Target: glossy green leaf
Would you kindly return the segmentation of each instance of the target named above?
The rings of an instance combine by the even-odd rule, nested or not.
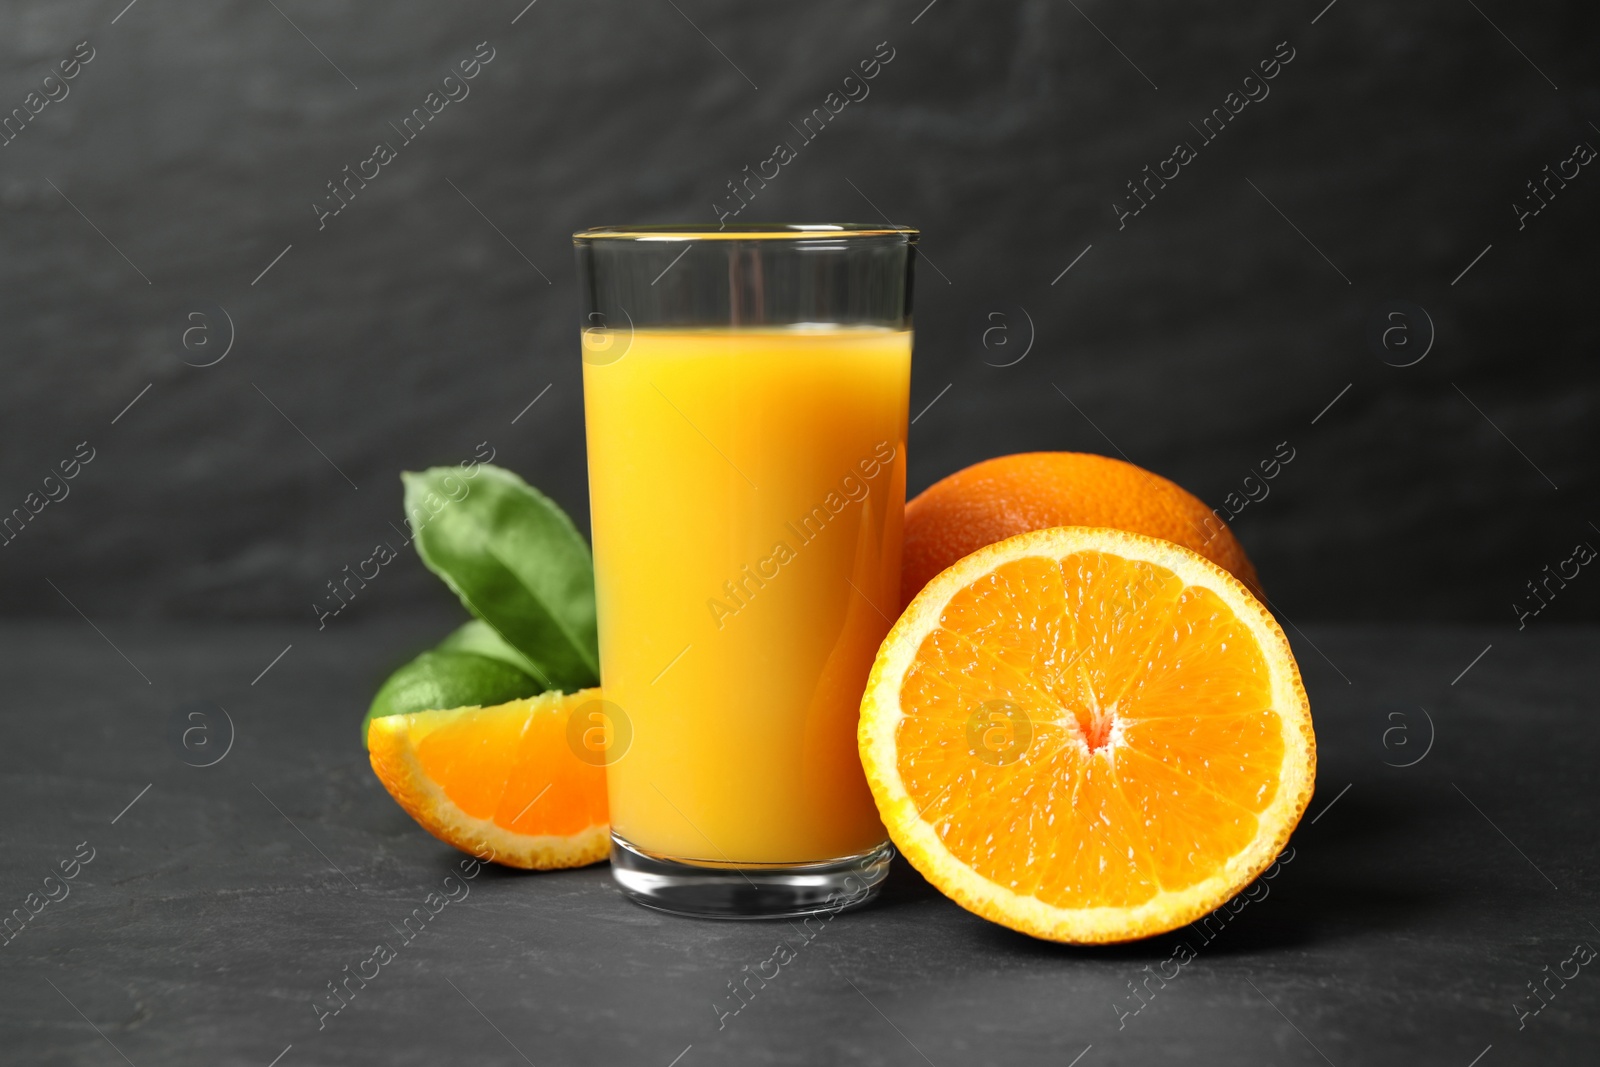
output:
[[[481,463],[470,478],[455,466],[403,473],[406,512],[415,533],[414,543],[425,565],[444,580],[471,614],[482,621],[525,658],[541,686],[571,692],[598,684],[599,674],[593,565],[590,549],[563,510],[510,471]]]
[[[529,675],[502,660],[468,652],[431,650],[423,653],[396,670],[380,687],[362,723],[361,732],[365,744],[369,724],[374,718],[420,711],[449,709],[467,706],[491,706],[540,693],[544,688]]]
[[[464,623],[434,647],[436,651],[471,653],[504,662],[531,676],[538,670],[529,659],[508,643],[491,627],[484,621],[474,618]]]

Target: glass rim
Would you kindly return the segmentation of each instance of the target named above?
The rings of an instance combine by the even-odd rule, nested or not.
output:
[[[573,233],[574,244],[599,240],[616,241],[658,241],[675,242],[709,240],[791,241],[852,239],[878,237],[900,237],[914,245],[920,233],[916,228],[891,224],[839,223],[751,223],[728,224],[662,224],[592,227]]]

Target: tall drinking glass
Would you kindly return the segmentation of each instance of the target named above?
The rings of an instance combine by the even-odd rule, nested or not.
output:
[[[731,917],[793,915],[854,905],[874,893],[892,855],[860,766],[856,742],[859,703],[874,655],[897,612],[906,466],[914,229],[859,225],[754,225],[727,228],[667,227],[598,228],[575,234],[584,321],[582,347],[590,496],[605,712],[594,725],[606,733],[613,874],[625,893],[640,904],[690,914]]]

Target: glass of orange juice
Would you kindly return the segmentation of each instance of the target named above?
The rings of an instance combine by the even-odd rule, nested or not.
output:
[[[868,225],[747,225],[721,227],[607,227],[575,234],[582,301],[585,416],[604,706],[594,725],[605,736],[614,875],[625,894],[645,906],[700,916],[741,917],[794,915],[853,906],[874,894],[893,857],[856,753],[859,703],[875,653],[898,611],[916,230]]]

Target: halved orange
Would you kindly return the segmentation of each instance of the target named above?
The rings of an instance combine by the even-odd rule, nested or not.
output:
[[[1288,641],[1270,613],[1231,574],[1186,548],[1151,537],[1103,528],[1059,527],[1019,535],[979,550],[938,575],[917,595],[882,644],[864,695],[858,740],[866,773],[884,824],[901,852],[937,888],[974,913],[1035,937],[1080,943],[1124,941],[1168,931],[1195,920],[1240,891],[1276,858],[1306,808],[1314,784],[1315,744],[1308,702]]]
[[[603,860],[609,853],[609,828],[603,751],[580,756],[569,742],[569,719],[589,705],[599,706],[600,690],[591,689],[569,694],[554,691],[492,707],[468,707],[380,717],[372,720],[367,739],[372,767],[388,791],[421,826],[440,840],[484,859],[514,867],[543,869],[580,866]]]

